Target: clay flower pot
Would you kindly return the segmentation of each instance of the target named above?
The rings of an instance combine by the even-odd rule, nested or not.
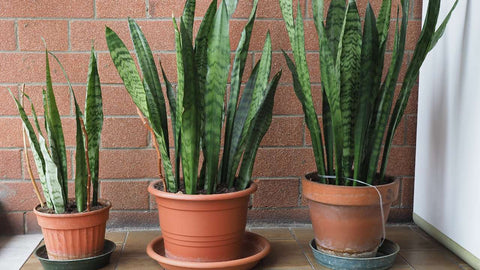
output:
[[[34,208],[34,212],[37,218],[37,221],[42,230],[42,232],[49,259],[54,260],[71,260],[91,257],[98,255],[102,252],[104,247],[106,223],[108,219],[111,206],[111,202],[104,200],[99,200],[99,203],[105,207],[94,211],[69,214],[56,214],[42,213],[37,210],[38,206]]]
[[[316,242],[317,248],[324,252],[337,256],[360,257],[374,257],[383,235],[382,227],[385,223],[388,217],[391,205],[398,197],[399,185],[398,179],[388,184],[376,186],[382,195],[384,215],[384,219],[382,222],[381,215],[379,197],[377,192],[374,188],[362,186],[360,187],[329,185],[311,181],[312,180],[302,179],[302,190],[303,196],[307,199]]]
[[[242,257],[242,242],[244,238],[248,206],[250,194],[256,191],[257,185],[253,183],[245,190],[230,193],[206,195],[191,195],[163,192],[154,187],[158,182],[149,184],[148,191],[155,196],[158,209],[160,225],[164,240],[165,254],[168,258],[185,261],[198,262],[209,262],[233,260]]]

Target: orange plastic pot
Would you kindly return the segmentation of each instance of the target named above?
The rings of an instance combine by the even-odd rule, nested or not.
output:
[[[105,231],[111,205],[110,201],[102,200],[98,202],[106,207],[100,209],[88,212],[69,214],[50,214],[37,211],[38,206],[34,208],[34,212],[37,218],[37,221],[42,230],[42,232],[49,259],[58,260],[71,260],[92,257],[100,254],[104,247]]]
[[[358,187],[329,185],[311,181],[312,180],[302,179],[302,190],[303,196],[307,199],[316,242],[318,248],[323,251],[337,256],[360,257],[374,257],[383,236],[383,227],[388,217],[391,205],[398,197],[399,185],[398,179],[388,184],[376,186],[382,195],[384,215],[383,221],[381,215],[379,197],[377,192],[374,188],[364,186]]]
[[[245,190],[223,194],[201,195],[191,195],[163,192],[154,187],[158,182],[149,184],[148,191],[155,196],[158,209],[160,226],[164,240],[165,254],[168,258],[185,261],[198,262],[206,262],[223,261],[239,259],[242,254],[242,242],[244,237],[249,199],[250,195],[257,190],[257,185],[253,183]]]

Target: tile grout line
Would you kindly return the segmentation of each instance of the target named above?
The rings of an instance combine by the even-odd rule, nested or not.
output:
[[[309,258],[306,253],[302,248],[299,243],[295,233],[292,231],[292,227],[288,227],[288,229],[293,237],[298,248],[307,261],[310,266],[313,270],[316,269],[315,267]]]

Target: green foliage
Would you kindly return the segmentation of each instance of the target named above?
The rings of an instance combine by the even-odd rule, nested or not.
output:
[[[22,93],[31,104],[34,125],[32,125],[20,101],[12,94],[16,104],[28,138],[42,187],[47,206],[59,214],[64,212],[68,201],[67,176],[67,161],[62,125],[54,94],[50,72],[49,53],[56,60],[65,76],[71,93],[74,98],[77,129],[76,134],[76,150],[75,193],[76,205],[79,212],[85,211],[87,203],[87,185],[88,175],[85,144],[88,138],[87,147],[91,178],[93,188],[92,205],[96,205],[98,200],[98,166],[100,137],[103,121],[102,101],[100,84],[94,52],[92,47],[87,82],[85,117],[81,112],[71,85],[65,70],[56,56],[46,50],[46,88],[43,92],[45,127],[48,137],[48,144],[42,133],[35,109],[28,95]],[[85,123],[86,138],[81,126]]]
[[[442,35],[450,17],[457,4],[457,0],[448,15],[436,31],[440,0],[429,0],[426,19],[412,58],[408,66],[399,96],[395,102],[394,95],[404,56],[409,9],[409,0],[401,0],[402,19],[397,17],[392,58],[387,74],[382,74],[391,18],[392,0],[383,0],[377,19],[369,3],[367,6],[362,33],[359,13],[356,6],[356,1],[332,0],[324,23],[324,0],[312,0],[313,17],[319,40],[319,50],[323,103],[323,129],[320,128],[313,105],[308,68],[306,64],[304,33],[302,15],[300,10],[294,20],[291,0],[279,0],[283,17],[293,51],[294,61],[284,52],[285,59],[293,77],[294,90],[303,107],[306,123],[311,135],[317,170],[320,175],[336,174],[335,184],[355,185],[354,181],[345,181],[346,178],[352,178],[375,184],[383,184],[388,156],[395,131],[403,115],[412,88],[418,77],[419,70],[427,54],[435,45]],[[380,172],[376,170],[380,163]]]
[[[161,87],[157,82],[159,77],[151,53],[140,53],[136,44],[141,44],[143,51],[150,52],[150,48],[139,27],[133,20],[129,19],[131,37],[139,63],[149,63],[148,71],[140,64],[142,75],[137,70],[132,57],[119,37],[110,29],[106,28],[106,38],[111,57],[131,97],[155,132],[162,159],[162,164],[168,192],[177,192],[180,187],[180,177],[184,179],[185,191],[189,194],[197,194],[199,190],[205,190],[208,194],[215,193],[219,185],[231,188],[246,189],[250,182],[257,149],[271,122],[274,94],[282,72],[277,73],[270,82],[272,53],[270,35],[266,38],[262,56],[250,76],[239,101],[241,85],[257,8],[258,0],[254,0],[252,10],[248,21],[243,30],[235,55],[231,73],[229,25],[230,19],[236,8],[238,1],[232,0],[222,1],[217,9],[217,1],[212,1],[201,23],[195,39],[193,39],[193,19],[195,15],[195,1],[187,0],[180,20],[173,18],[173,25],[175,33],[177,64],[177,79],[176,92],[161,67],[170,108],[174,140],[174,170],[171,163],[168,150],[168,132],[162,130],[163,118],[155,115],[163,115],[167,112],[162,102],[153,103],[147,100],[163,100]],[[230,93],[227,100],[227,87],[230,75]],[[153,92],[158,93],[156,97],[150,98]],[[204,162],[200,165],[202,156]],[[221,137],[224,142],[222,148]]]

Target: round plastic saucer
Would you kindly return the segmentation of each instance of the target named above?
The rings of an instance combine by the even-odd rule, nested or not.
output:
[[[104,248],[101,254],[97,256],[86,258],[71,260],[49,260],[47,254],[45,245],[40,246],[35,252],[36,257],[39,259],[42,265],[45,270],[83,270],[88,269],[93,270],[101,268],[109,264],[111,255],[116,247],[115,243],[109,240],[105,240]]]
[[[215,262],[193,262],[176,260],[166,257],[165,254],[163,237],[160,236],[151,241],[147,247],[147,253],[151,258],[155,260],[163,267],[168,270],[206,269],[217,270],[246,270],[251,269],[263,258],[270,252],[270,244],[265,238],[257,234],[246,231],[243,243],[243,249],[244,255],[239,259],[227,261]]]
[[[396,257],[400,249],[399,245],[392,241],[385,239],[382,245],[378,249],[376,257],[366,258],[356,258],[342,257],[329,254],[325,253],[321,251],[317,250],[315,240],[314,238],[310,243],[310,246],[313,252],[315,259],[321,264],[327,267],[334,269],[351,269],[374,270],[381,270],[388,269],[393,266]]]

